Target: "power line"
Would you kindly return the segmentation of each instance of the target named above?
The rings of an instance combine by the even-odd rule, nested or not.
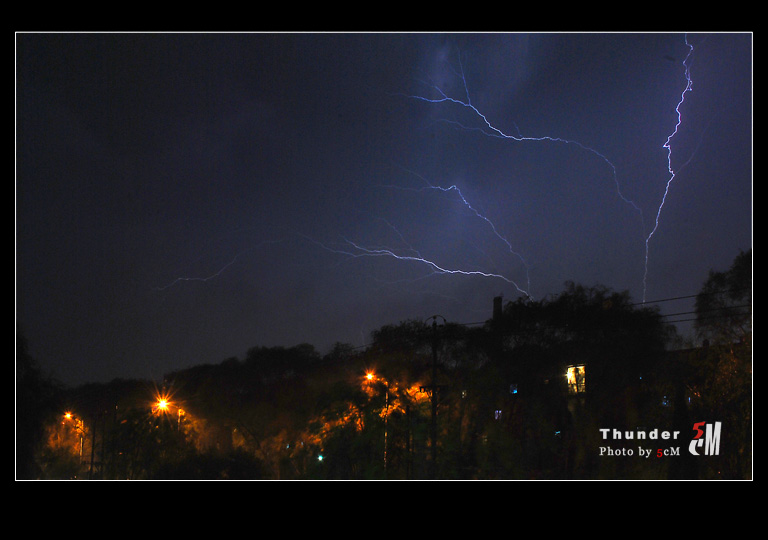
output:
[[[726,314],[714,315],[684,319],[669,321],[666,322],[669,324],[673,324],[682,322],[697,321],[717,319],[731,319],[735,317],[750,315],[748,312],[740,312],[738,313],[730,313]]]
[[[749,307],[751,306],[748,304],[742,304],[744,305],[730,306],[725,306],[704,310],[690,311],[667,314],[662,314],[661,317],[669,317],[683,315],[697,314],[710,312],[715,311],[731,310]],[[744,315],[748,313],[742,312],[735,312],[723,316]]]
[[[643,302],[639,302],[629,305],[632,306],[666,302],[670,301],[686,299],[695,298],[702,296],[707,296],[719,294],[731,293],[743,291],[749,288],[738,288],[736,289],[731,289],[721,290],[704,293],[700,293],[692,295],[673,297],[650,301]]]

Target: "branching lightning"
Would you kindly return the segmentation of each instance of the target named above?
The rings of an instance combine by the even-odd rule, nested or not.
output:
[[[649,244],[651,239],[654,235],[658,228],[661,214],[663,208],[671,185],[676,176],[676,173],[672,165],[672,153],[671,142],[677,133],[682,121],[682,114],[680,109],[684,102],[686,93],[692,90],[692,82],[689,63],[688,62],[693,52],[693,46],[689,43],[686,34],[685,42],[689,49],[688,53],[683,63],[685,75],[687,83],[682,93],[679,101],[675,109],[677,114],[677,122],[672,133],[668,137],[663,146],[667,151],[668,172],[670,176],[666,184],[665,190],[660,204],[658,208],[654,226],[646,238],[645,243],[645,271],[643,281],[643,302],[645,302],[649,254]]]
[[[486,136],[511,140],[519,142],[525,141],[542,142],[546,141],[574,145],[600,158],[611,168],[618,196],[626,203],[632,206],[639,213],[642,220],[642,210],[632,201],[623,195],[619,184],[615,165],[604,155],[596,150],[577,141],[557,137],[547,136],[530,137],[521,135],[519,128],[515,125],[518,135],[512,135],[505,133],[489,121],[486,115],[482,114],[472,103],[461,59],[459,54],[459,71],[457,75],[461,78],[466,98],[462,100],[448,96],[439,86],[433,83],[428,83],[431,88],[436,91],[439,97],[435,98],[430,98],[418,95],[397,94],[413,99],[435,104],[444,103],[451,103],[469,109],[475,115],[481,119],[484,126],[478,127],[470,127],[454,120],[442,120],[444,122],[458,126],[462,129],[478,131]]]
[[[615,165],[604,155],[596,150],[577,141],[557,137],[547,136],[532,137],[522,135],[516,124],[517,135],[508,134],[492,124],[488,117],[473,105],[460,56],[459,54],[459,69],[456,73],[462,82],[465,98],[461,99],[449,96],[444,90],[434,83],[427,84],[437,93],[437,97],[431,98],[420,95],[405,94],[401,93],[397,94],[408,98],[422,101],[433,104],[448,103],[468,109],[481,120],[481,127],[472,127],[453,120],[442,120],[464,130],[477,131],[486,136],[516,141],[551,142],[574,145],[596,156],[606,163],[611,169],[618,197],[637,211],[642,224],[643,220],[642,210],[632,201],[622,194],[618,179]],[[385,186],[390,188],[403,189],[409,189],[415,191],[438,190],[445,192],[455,191],[464,205],[478,217],[487,223],[495,236],[505,243],[510,253],[520,259],[526,269],[527,291],[524,290],[512,280],[501,275],[478,272],[452,271],[452,273],[461,273],[471,275],[482,275],[488,277],[498,277],[514,285],[516,289],[530,298],[530,283],[529,266],[521,254],[514,250],[511,243],[501,234],[496,226],[490,219],[479,212],[471,205],[457,185],[443,187],[434,185],[418,175],[428,186],[420,188],[405,188],[397,186]],[[386,255],[403,258],[388,250],[374,251],[364,251],[365,255]],[[442,273],[450,272],[429,261],[419,259]],[[360,251],[364,250],[359,246],[351,244]]]
[[[383,220],[398,236],[406,248],[398,250],[387,246],[365,246],[344,236],[342,248],[332,247],[303,235],[299,235],[330,252],[350,258],[373,257],[386,257],[422,265],[429,269],[427,277],[437,275],[459,275],[498,279],[510,284],[519,292],[529,298],[531,289],[529,266],[524,257],[514,249],[512,244],[499,230],[492,220],[474,207],[456,184],[445,187],[433,184],[417,173],[408,170],[426,184],[419,187],[406,187],[389,184],[380,187],[417,192],[438,191],[448,194],[455,193],[460,201],[473,215],[486,223],[495,237],[505,245],[509,252],[521,262],[525,269],[526,288],[504,274],[471,269],[451,268],[427,258],[409,244],[401,233],[389,221]],[[644,232],[645,228],[642,209],[622,193],[616,167],[604,154],[577,141],[553,136],[524,136],[515,124],[516,134],[508,134],[491,122],[472,102],[460,54],[458,60],[459,69],[455,73],[463,85],[464,98],[451,97],[438,85],[432,82],[426,83],[437,97],[401,93],[397,95],[431,104],[450,104],[470,111],[479,121],[479,126],[469,126],[457,121],[445,119],[441,121],[465,130],[478,132],[485,136],[519,142],[549,142],[576,146],[602,160],[611,170],[617,196],[638,213]],[[667,150],[667,167],[669,175],[664,193],[657,211],[653,228],[645,237],[645,265],[643,279],[643,303],[646,295],[650,242],[659,227],[661,213],[672,183],[679,171],[674,169],[672,163],[672,141],[682,123],[681,109],[686,95],[692,88],[689,61],[694,49],[686,37],[685,42],[689,49],[683,64],[687,83],[676,106],[677,122],[673,131],[662,146]],[[207,277],[178,277],[167,285],[154,288],[161,291],[185,281],[207,282],[220,276],[246,253],[269,242],[262,242],[237,254],[217,271]]]
[[[346,238],[343,238],[345,243],[350,247],[346,249],[339,249],[331,247],[308,237],[304,237],[331,252],[347,256],[352,258],[371,257],[387,257],[396,259],[402,261],[408,261],[427,266],[431,270],[430,275],[446,274],[450,274],[500,279],[512,285],[521,293],[528,296],[527,292],[519,287],[514,281],[500,274],[493,273],[476,270],[466,270],[445,268],[430,260],[420,256],[414,255],[403,255],[395,253],[392,249],[386,248],[368,248]]]
[[[510,241],[499,232],[495,225],[489,218],[482,214],[469,203],[461,191],[459,187],[454,184],[448,187],[435,186],[422,176],[409,170],[428,185],[420,188],[411,188],[392,185],[382,186],[388,188],[420,192],[420,191],[437,190],[447,193],[453,191],[457,193],[464,206],[471,211],[474,215],[487,223],[495,236],[503,242],[507,247],[510,253],[519,259],[526,269],[527,290],[523,291],[513,280],[506,278],[502,278],[507,281],[514,284],[518,291],[523,292],[526,296],[530,296],[530,281],[529,268],[528,264],[521,254],[514,250]]]
[[[436,84],[429,83],[430,87],[437,93],[437,97],[432,98],[419,95],[399,94],[410,98],[434,104],[449,103],[468,109],[481,120],[482,125],[478,127],[467,126],[455,120],[442,120],[463,129],[478,131],[486,136],[519,141],[547,141],[574,145],[602,159],[612,170],[617,196],[638,212],[642,223],[644,223],[642,210],[632,201],[622,194],[615,165],[602,153],[577,141],[557,137],[547,136],[532,137],[522,135],[518,127],[516,135],[508,134],[492,124],[488,117],[475,107],[472,103],[461,59],[459,54],[459,70],[456,74],[461,78],[465,95],[465,99],[452,98]],[[684,103],[686,94],[693,89],[689,63],[694,48],[689,42],[686,34],[685,42],[689,49],[683,64],[687,83],[676,106],[677,122],[673,131],[668,137],[663,146],[667,151],[668,170],[670,174],[662,199],[657,211],[653,229],[648,234],[645,239],[645,259],[643,281],[643,303],[646,296],[650,241],[658,229],[661,213],[672,183],[677,173],[672,165],[672,153],[671,142],[677,133],[682,121],[681,107]],[[494,234],[505,242],[511,251],[525,262],[519,254],[515,253],[510,244],[497,230],[491,221],[477,212],[467,201],[456,185],[445,188],[429,185],[429,189],[438,189],[444,191],[456,190],[466,206],[492,227]]]

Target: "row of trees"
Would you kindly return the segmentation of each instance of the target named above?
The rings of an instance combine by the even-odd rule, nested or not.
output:
[[[751,468],[751,254],[742,252],[728,272],[712,273],[697,299],[697,329],[709,346],[671,354],[667,349],[676,336],[655,308],[634,305],[627,294],[569,284],[561,294],[541,301],[518,301],[496,306],[493,318],[483,325],[469,326],[438,320],[403,322],[374,331],[371,345],[363,350],[340,343],[323,356],[310,345],[252,348],[245,357],[168,373],[159,389],[144,381],[121,381],[66,390],[45,383],[22,348],[19,375],[17,433],[17,475],[22,478],[187,479],[416,479],[749,478]],[[598,455],[600,427],[631,429],[641,426],[690,431],[693,420],[721,420],[728,430],[718,459],[693,462],[684,455],[668,460],[605,460]],[[570,384],[566,376],[569,366],[584,366],[578,373],[585,385]],[[68,407],[75,416],[62,416]]]

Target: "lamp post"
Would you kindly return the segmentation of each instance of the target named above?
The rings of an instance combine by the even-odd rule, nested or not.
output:
[[[78,451],[79,455],[79,459],[82,460],[84,444],[84,427],[83,420],[79,419],[73,415],[72,411],[66,411],[63,416],[65,424],[71,422],[73,423],[72,427],[79,438],[79,447]]]
[[[431,422],[430,426],[431,452],[430,477],[436,479],[437,439],[437,393],[438,389],[437,384],[437,349],[438,343],[437,320],[439,318],[443,320],[443,326],[446,322],[445,318],[439,315],[433,315],[426,320],[432,319],[432,379],[430,387],[431,389]]]
[[[385,390],[385,407],[384,418],[385,422],[384,439],[384,449],[383,460],[385,479],[387,475],[387,471],[388,429],[388,402],[389,384],[387,380],[379,377],[378,380],[384,384]],[[375,382],[377,378],[372,371],[367,372],[365,377],[368,382],[371,383]]]

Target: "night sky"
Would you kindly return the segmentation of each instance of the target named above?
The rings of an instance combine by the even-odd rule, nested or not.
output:
[[[493,296],[543,298],[563,291],[566,280],[629,292],[633,300],[658,306],[670,321],[692,318],[693,299],[655,302],[698,293],[710,270],[726,271],[737,254],[752,247],[752,34],[640,34],[232,33],[21,33],[16,35],[16,323],[41,369],[67,384],[106,382],[116,377],[158,379],[171,370],[243,356],[253,346],[291,346],[307,342],[324,354],[336,341],[363,347],[380,326],[440,314],[452,323],[476,323],[491,317]],[[667,139],[671,134],[672,183],[668,165]]]

